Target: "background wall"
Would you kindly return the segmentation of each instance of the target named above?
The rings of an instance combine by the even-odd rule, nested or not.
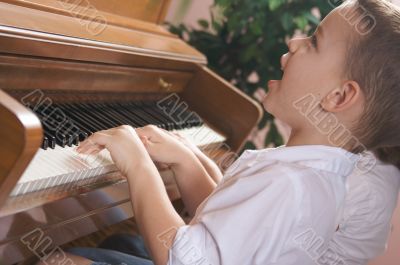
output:
[[[170,8],[166,18],[167,21],[173,23],[178,23],[182,22],[189,26],[196,27],[197,23],[196,22],[200,19],[205,19],[210,20],[209,8],[213,4],[214,0],[172,0]]]

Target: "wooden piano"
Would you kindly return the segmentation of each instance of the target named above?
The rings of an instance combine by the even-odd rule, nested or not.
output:
[[[25,236],[36,230],[51,239],[52,244],[61,245],[132,217],[127,184],[105,153],[99,157],[81,158],[74,151],[74,147],[95,131],[124,124],[139,126],[152,123],[170,130],[178,131],[192,138],[208,153],[218,153],[219,163],[223,157],[225,165],[232,161],[232,154],[241,148],[245,139],[261,117],[261,107],[247,96],[211,71],[206,66],[207,60],[204,56],[161,26],[169,5],[169,0],[128,0],[120,1],[98,0],[4,0],[0,2],[0,228],[0,264],[14,264],[36,255],[23,242]],[[160,169],[171,201],[178,199],[179,195],[170,172]]]

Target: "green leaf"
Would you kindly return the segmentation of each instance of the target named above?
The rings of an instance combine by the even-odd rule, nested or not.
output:
[[[262,33],[263,32],[260,24],[256,22],[252,22],[252,24],[251,22],[249,26],[250,32],[254,35],[261,35]]]
[[[285,1],[286,0],[271,0],[267,3],[269,3],[269,8],[272,12],[273,11],[279,8]]]
[[[307,25],[308,25],[308,21],[306,17],[302,16],[298,16],[294,18],[294,22],[299,29],[304,30]]]
[[[208,29],[209,27],[209,23],[208,21],[204,19],[200,19],[199,21],[198,19],[198,24],[204,29]]]
[[[240,53],[239,57],[242,62],[247,63],[251,60],[255,58],[258,51],[258,49],[257,45],[254,45],[254,44],[250,46],[245,50],[241,53]]]
[[[221,31],[222,27],[218,22],[214,21],[212,21],[212,28],[217,32]]]
[[[252,150],[256,149],[256,148],[255,144],[251,141],[248,141],[245,143],[244,150],[248,149]]]
[[[271,120],[271,116],[269,115],[267,114],[269,113],[264,112],[264,114],[261,120],[258,125],[258,129],[263,129],[266,125],[267,127],[267,123]]]
[[[293,18],[289,13],[285,12],[284,12],[281,17],[281,23],[284,30],[289,31],[293,26]]]
[[[318,25],[320,22],[320,20],[309,12],[305,12],[307,13],[304,13],[304,17],[313,24],[316,25]]]

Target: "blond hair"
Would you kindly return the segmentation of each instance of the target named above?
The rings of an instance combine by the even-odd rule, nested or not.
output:
[[[354,37],[348,51],[345,70],[348,78],[357,81],[365,96],[365,106],[359,122],[353,127],[353,133],[368,150],[373,150],[380,160],[393,164],[400,168],[400,45],[400,8],[384,0],[355,0],[353,9],[360,17],[359,28],[365,31],[355,30],[358,34]],[[365,19],[363,28],[362,23],[363,17]]]

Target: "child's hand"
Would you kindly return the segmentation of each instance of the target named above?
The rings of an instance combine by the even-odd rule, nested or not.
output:
[[[197,156],[202,153],[202,152],[197,145],[196,145],[188,139],[179,134],[180,133],[174,132],[169,132],[171,135],[182,143],[189,149]]]
[[[78,153],[95,154],[106,148],[109,151],[114,162],[123,175],[128,176],[128,172],[132,172],[139,165],[147,162],[152,163],[152,162],[142,142],[133,128],[127,125],[124,125],[119,127],[107,130],[100,131],[93,134],[88,139],[81,143],[77,149]]]
[[[191,153],[187,146],[183,143],[174,135],[167,131],[151,125],[140,128],[137,128],[136,131],[143,143],[146,149],[153,160],[160,163],[171,164],[178,164],[184,162]]]

